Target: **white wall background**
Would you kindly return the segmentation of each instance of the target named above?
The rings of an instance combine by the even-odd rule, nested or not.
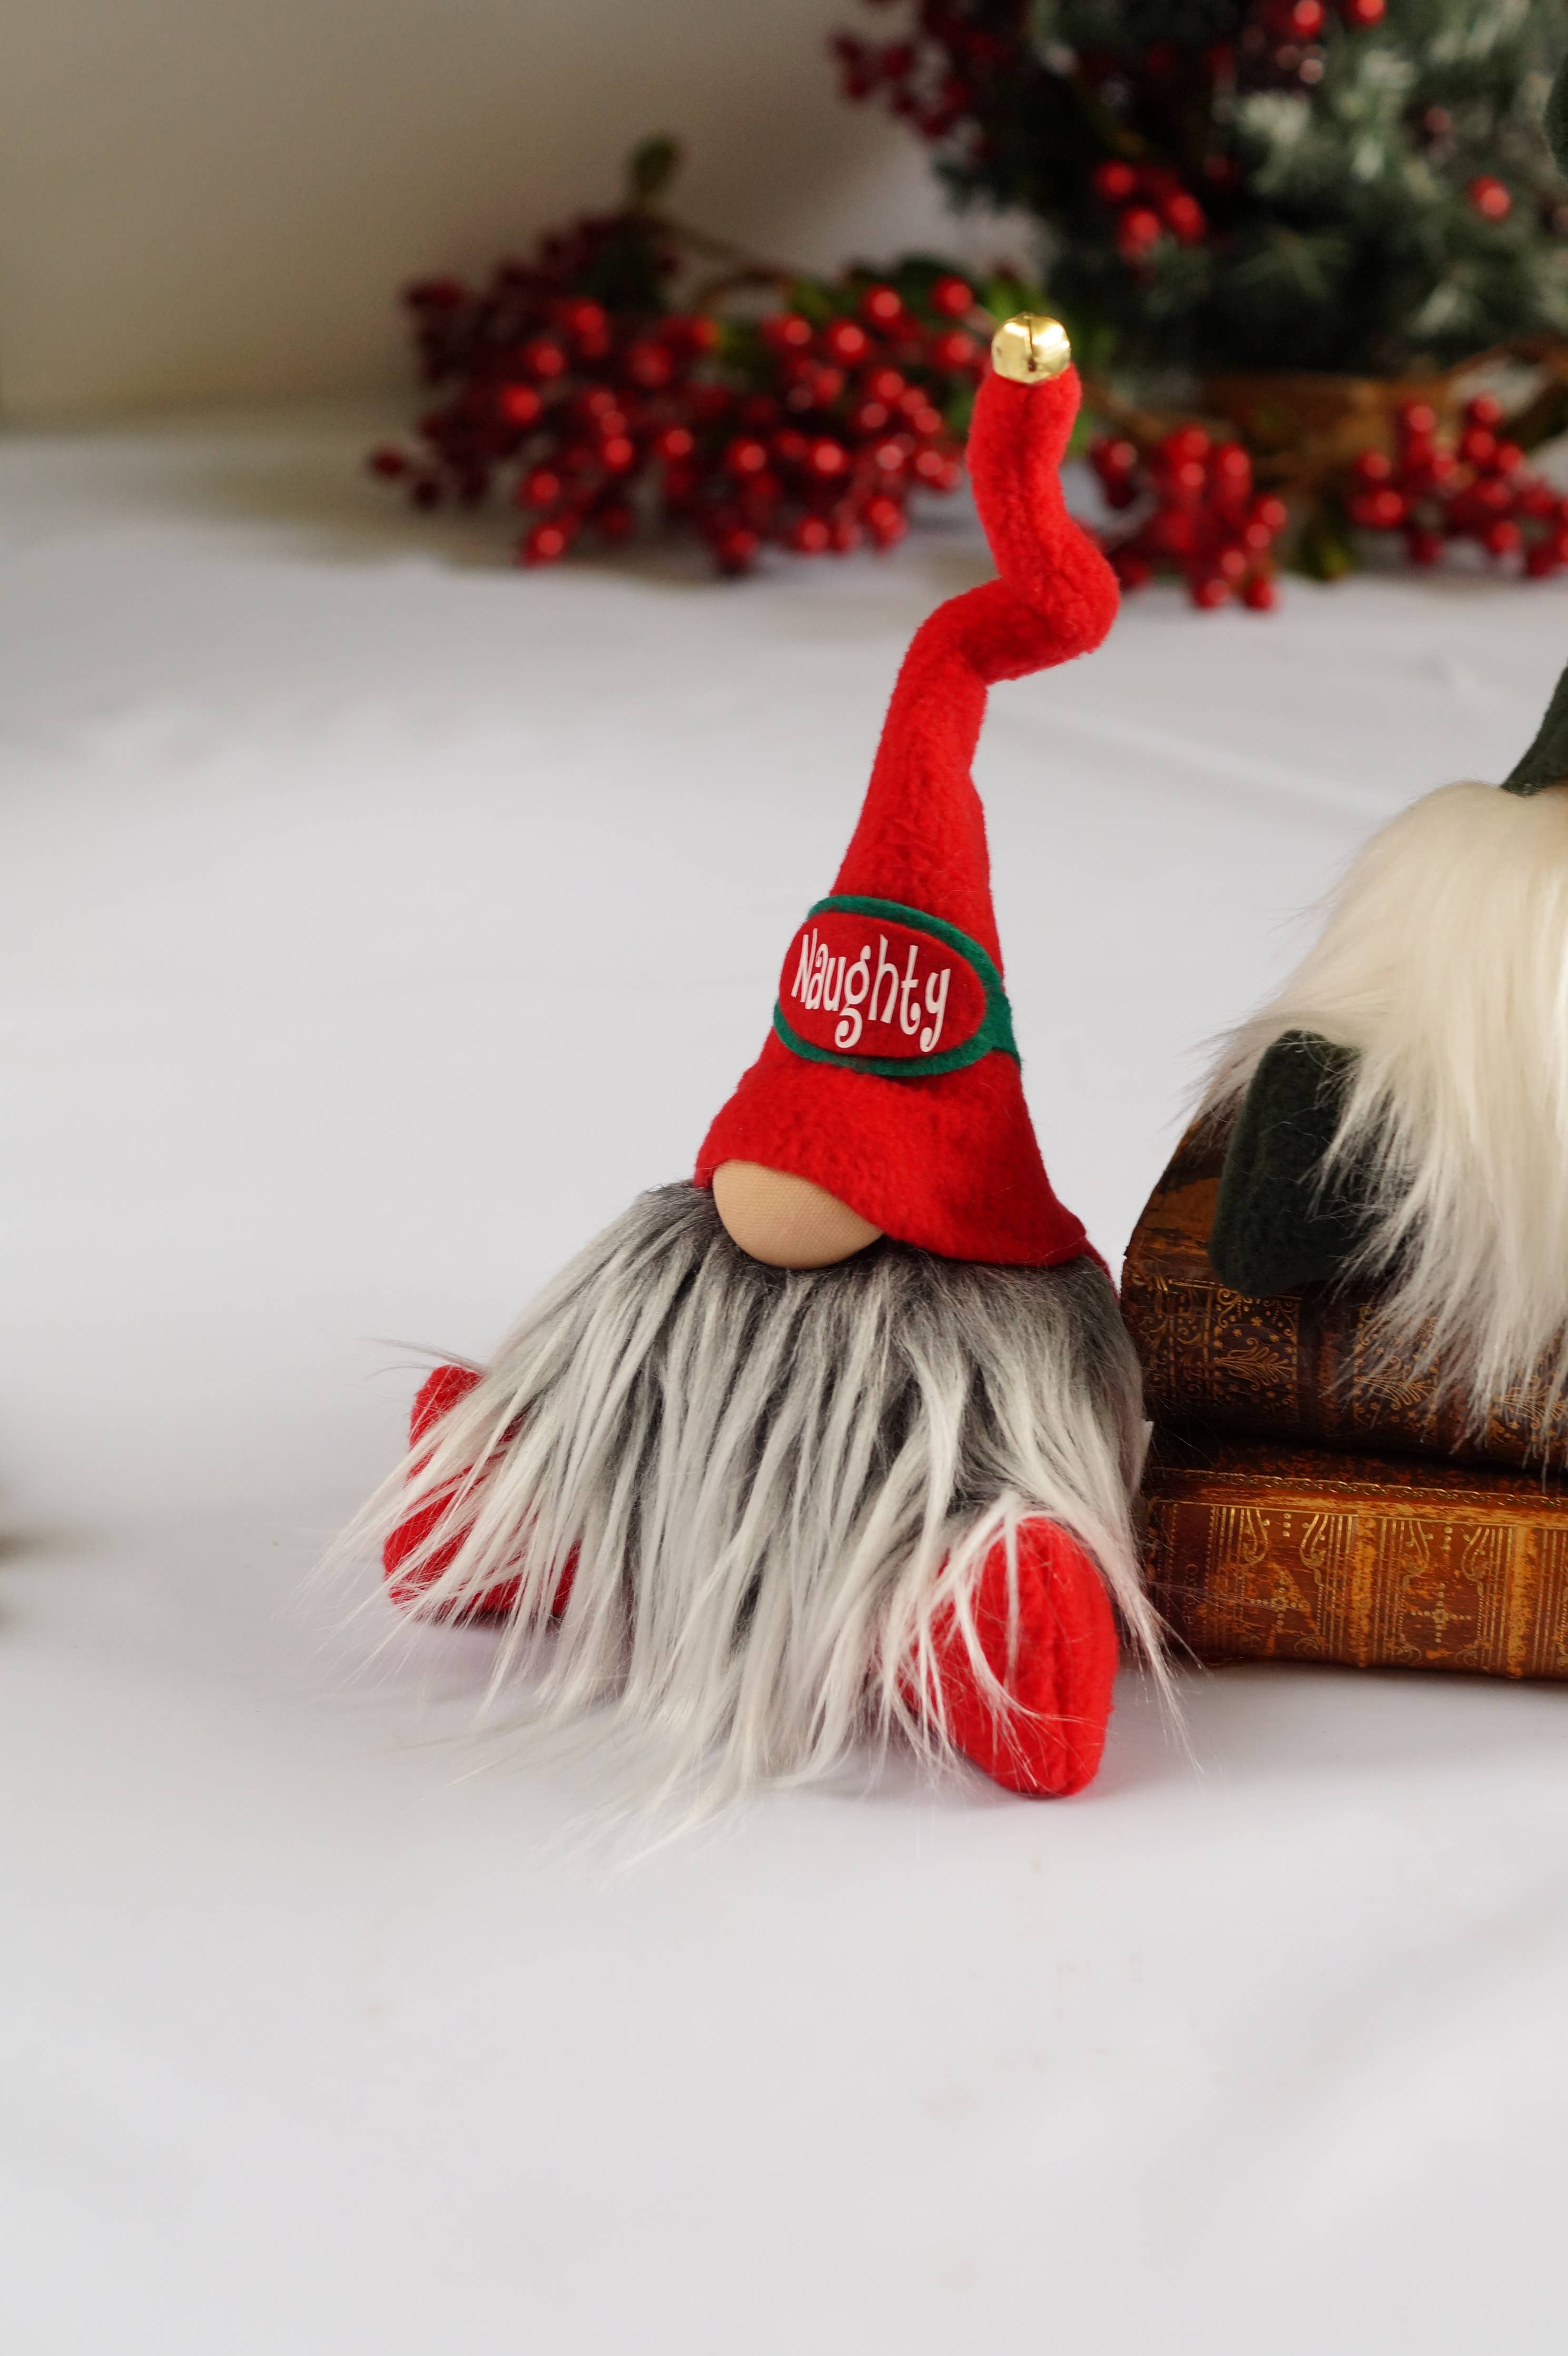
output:
[[[982,256],[1009,246],[997,227],[946,216],[922,146],[883,114],[843,102],[824,42],[837,26],[879,28],[857,0],[10,0],[0,92],[0,407],[12,418],[373,386],[395,380],[404,366],[394,291],[407,276],[436,268],[479,269],[555,219],[614,198],[624,153],[645,132],[673,131],[690,153],[677,206],[691,220],[785,260],[814,267],[925,245]]]

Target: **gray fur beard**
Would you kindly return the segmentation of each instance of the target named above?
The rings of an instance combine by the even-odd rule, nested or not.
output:
[[[635,1744],[645,1796],[699,1815],[756,1785],[826,1776],[860,1738],[898,1729],[933,1757],[950,1751],[934,1667],[936,1633],[955,1624],[999,1713],[1011,1705],[981,1655],[970,1603],[987,1553],[1031,1515],[1049,1515],[1091,1554],[1136,1644],[1157,1664],[1158,1626],[1142,1589],[1129,1511],[1146,1440],[1138,1369],[1107,1277],[1087,1258],[1048,1269],[959,1263],[887,1239],[830,1269],[792,1273],[760,1265],[731,1242],[708,1191],[680,1183],[646,1194],[583,1251],[526,1315],[471,1390],[413,1450],[354,1533],[376,1543],[420,1505],[444,1499],[440,1523],[399,1572],[410,1582],[454,1540],[459,1550],[411,1607],[419,1617],[459,1617],[500,1581],[517,1581],[499,1650],[495,1684],[521,1682],[528,1721],[559,1727],[603,1707]],[[554,1626],[548,1608],[575,1556],[569,1602]]]

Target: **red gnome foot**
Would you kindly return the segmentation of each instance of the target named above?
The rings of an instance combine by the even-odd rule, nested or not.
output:
[[[445,1500],[437,1497],[417,1510],[390,1532],[383,1549],[383,1568],[392,1601],[400,1607],[412,1604],[446,1570],[459,1548],[456,1539],[438,1550],[406,1576],[401,1568],[410,1556],[432,1535],[445,1510]],[[410,1442],[412,1448],[473,1388],[479,1377],[471,1370],[453,1365],[441,1365],[429,1376],[416,1395],[411,1414]],[[496,1590],[494,1600],[487,1595],[477,1609],[506,1610],[512,1591]]]
[[[462,1533],[439,1547],[412,1572],[403,1573],[402,1565],[436,1530],[447,1509],[448,1498],[441,1494],[419,1507],[392,1530],[383,1548],[383,1568],[392,1601],[400,1606],[413,1605],[453,1561],[462,1542]],[[475,1387],[481,1377],[471,1369],[442,1365],[430,1375],[416,1395],[411,1415],[410,1445],[415,1448]],[[468,1620],[504,1617],[514,1608],[519,1586],[515,1579],[499,1581],[471,1601],[440,1610],[438,1616]],[[574,1554],[559,1581],[550,1607],[551,1617],[558,1619],[566,1607],[577,1559]]]
[[[390,1532],[383,1549],[383,1568],[392,1601],[401,1607],[411,1605],[434,1583],[454,1558],[462,1539],[456,1538],[438,1548],[412,1572],[403,1575],[402,1564],[433,1533],[446,1511],[446,1499],[439,1495],[418,1509]],[[476,1384],[480,1377],[470,1369],[442,1365],[430,1375],[416,1395],[411,1415],[410,1443],[416,1446]],[[505,1615],[517,1597],[517,1582],[506,1580],[453,1615],[465,1620]]]
[[[985,1660],[1019,1708],[999,1712],[993,1695],[981,1688],[961,1633],[952,1625],[937,1644],[937,1671],[948,1733],[955,1746],[996,1782],[1021,1794],[1064,1796],[1085,1787],[1097,1771],[1104,1742],[1119,1650],[1114,1617],[1099,1571],[1073,1539],[1051,1521],[1036,1517],[1020,1526],[1018,1545],[1018,1605],[1014,1657],[1008,1662],[1008,1579],[1005,1547],[999,1543],[987,1557],[975,1596],[975,1622]]]

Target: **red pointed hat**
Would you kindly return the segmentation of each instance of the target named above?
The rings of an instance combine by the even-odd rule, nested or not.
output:
[[[705,1138],[694,1176],[702,1186],[729,1161],[749,1162],[813,1181],[889,1236],[954,1259],[1050,1266],[1089,1252],[1084,1228],[1052,1193],[1024,1099],[992,901],[984,813],[969,771],[991,684],[1062,661],[1097,646],[1114,620],[1119,592],[1104,556],[1064,510],[1058,471],[1081,397],[1061,328],[1039,319],[1008,323],[976,400],[967,454],[977,507],[1001,578],[945,602],[917,632],[895,686],[860,819],[829,896],[812,908],[785,951],[772,1033]]]

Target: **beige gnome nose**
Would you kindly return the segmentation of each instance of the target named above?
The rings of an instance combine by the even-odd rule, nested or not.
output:
[[[713,1172],[712,1193],[722,1223],[734,1243],[755,1260],[782,1269],[814,1269],[841,1262],[879,1238],[880,1231],[822,1187],[804,1178],[744,1161],[731,1159]]]

